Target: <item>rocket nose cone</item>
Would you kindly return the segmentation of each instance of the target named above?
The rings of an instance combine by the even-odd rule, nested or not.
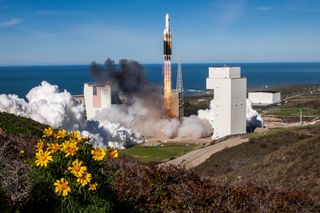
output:
[[[169,14],[167,13],[165,18],[166,28],[167,29],[169,29]]]

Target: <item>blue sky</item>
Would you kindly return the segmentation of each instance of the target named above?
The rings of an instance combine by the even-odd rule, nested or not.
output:
[[[109,57],[115,60],[123,58],[138,60],[142,63],[162,63],[162,36],[165,13],[169,12],[171,21],[171,28],[173,35],[173,55],[174,61],[179,55],[186,63],[203,62],[217,63],[230,62],[284,62],[307,61],[320,61],[320,0],[167,0],[42,0],[0,0],[0,65],[69,64],[87,64],[94,60],[98,62],[102,62]]]

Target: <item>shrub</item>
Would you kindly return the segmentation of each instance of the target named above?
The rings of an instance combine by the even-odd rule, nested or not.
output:
[[[118,169],[122,170],[122,176],[114,179],[114,186],[117,191],[119,201],[128,201],[138,212],[274,212],[278,211],[283,212],[306,212],[319,210],[320,206],[315,204],[304,193],[280,187],[262,186],[252,183],[232,185],[228,183],[213,181],[207,178],[203,178],[192,171],[186,171],[185,169],[174,166],[143,166],[130,163],[120,163]]]
[[[118,152],[110,147],[106,149],[98,147],[92,147],[89,138],[81,138],[80,132],[72,132],[68,133],[64,130],[55,131],[51,128],[46,128],[42,137],[37,144],[36,153],[33,159],[33,171],[32,175],[33,187],[32,194],[33,200],[27,208],[32,208],[33,210],[42,209],[43,205],[48,205],[53,207],[60,212],[106,212],[112,209],[110,182],[108,175],[108,171],[104,170],[104,165],[108,163],[107,157],[112,158],[118,157]]]
[[[29,165],[25,163],[26,159],[30,158],[32,155],[36,141],[33,137],[7,134],[7,132],[3,130],[0,136],[0,176],[1,200],[0,202],[3,207],[4,205],[13,210],[19,208],[27,203],[30,197],[31,188],[30,173],[31,169]]]

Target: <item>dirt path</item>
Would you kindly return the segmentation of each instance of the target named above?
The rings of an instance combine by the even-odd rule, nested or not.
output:
[[[242,139],[239,137],[233,137],[235,138],[230,138],[226,140],[210,146],[196,150],[190,152],[173,160],[167,162],[162,165],[166,165],[172,164],[176,165],[180,165],[185,166],[186,170],[187,169],[193,168],[199,165],[209,158],[212,154],[216,153],[226,148],[235,146],[243,143],[248,142],[248,138]]]

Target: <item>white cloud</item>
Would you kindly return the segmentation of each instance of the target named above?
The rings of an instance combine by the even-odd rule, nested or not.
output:
[[[281,11],[298,12],[316,12],[320,11],[320,8],[303,8],[291,7],[275,8],[267,6],[263,6],[254,8],[253,9],[261,11],[265,11],[276,10]]]
[[[254,8],[257,10],[264,11],[271,10],[274,8],[266,6],[263,6],[261,7]]]
[[[1,21],[0,22],[0,28],[8,27],[16,25],[22,22],[21,21],[21,20],[16,18],[12,18],[7,20]]]
[[[291,11],[296,12],[294,11],[299,12],[319,12],[320,10],[320,8],[284,8],[281,10],[286,11]]]
[[[66,11],[50,10],[43,10],[35,12],[39,15],[46,16],[52,16],[56,15],[63,16],[76,16],[84,14],[82,13],[84,12],[74,11]]]
[[[215,18],[214,18],[219,25],[223,26],[232,24],[238,21],[241,17],[246,8],[247,2],[247,0],[231,0],[227,1],[223,0],[217,0],[216,2],[212,4],[214,10]]]

